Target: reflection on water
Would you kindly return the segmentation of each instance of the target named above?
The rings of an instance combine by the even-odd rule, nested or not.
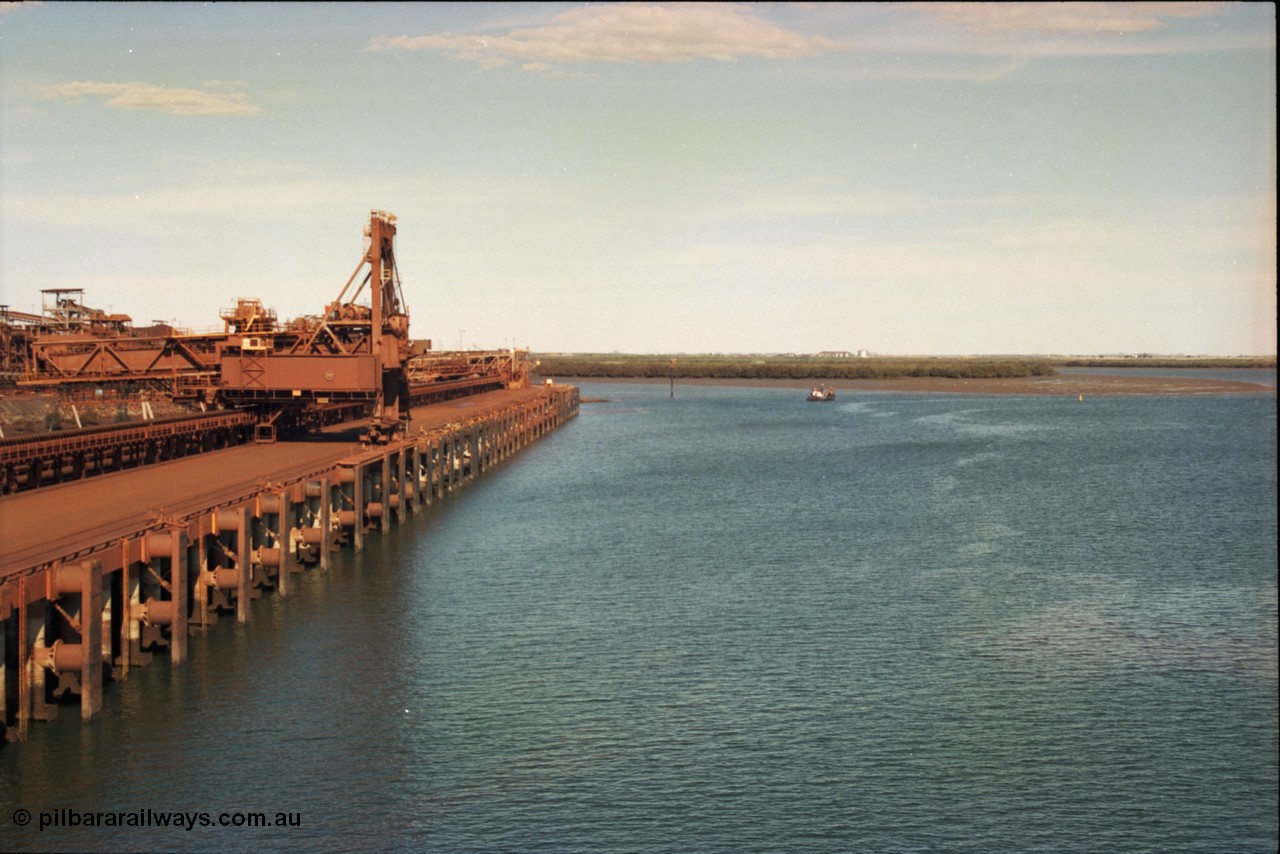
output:
[[[835,406],[809,407],[789,389],[687,387],[672,401],[664,386],[600,384],[582,390],[607,399],[435,510],[338,559],[329,575],[303,575],[296,596],[258,600],[250,626],[219,625],[194,643],[191,663],[173,672],[161,661],[111,688],[103,717],[85,727],[71,713],[0,756],[1,821],[16,808],[299,810],[300,829],[3,830],[4,848],[194,848],[671,851],[915,850],[1274,851],[1277,844],[1276,445],[1274,398],[997,398],[846,393]]]

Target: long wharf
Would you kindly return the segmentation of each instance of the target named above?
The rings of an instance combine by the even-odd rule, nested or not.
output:
[[[52,720],[64,706],[78,704],[82,720],[91,720],[103,707],[105,686],[164,653],[174,667],[183,664],[191,639],[202,636],[221,616],[250,621],[250,602],[267,590],[288,597],[294,573],[327,570],[332,552],[342,547],[361,549],[366,538],[431,507],[458,488],[577,415],[579,391],[570,385],[548,385],[497,390],[411,409],[408,431],[384,444],[359,444],[357,424],[332,427],[306,441],[245,445],[0,497],[0,728],[9,742],[27,738],[31,720]]]

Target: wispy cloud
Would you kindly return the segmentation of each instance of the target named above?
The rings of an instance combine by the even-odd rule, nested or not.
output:
[[[565,76],[566,69],[591,63],[646,64],[749,59],[789,60],[835,54],[856,55],[865,59],[864,78],[966,79],[989,81],[1006,75],[1041,57],[1178,54],[1275,48],[1274,29],[1241,24],[1239,4],[1219,2],[1016,2],[980,3],[829,4],[812,8],[766,4],[589,4],[562,12],[539,24],[492,23],[482,30],[374,37],[366,48],[370,51],[431,51],[488,68],[511,65],[548,76]],[[782,22],[800,18],[808,19],[807,34]],[[1188,27],[1194,19],[1218,18],[1214,26]]]
[[[262,109],[249,102],[249,96],[242,92],[208,91],[224,88],[216,82],[207,85],[205,89],[174,88],[139,82],[115,83],[81,81],[45,87],[40,90],[45,98],[80,100],[86,97],[100,97],[109,108],[137,111],[154,111],[183,116],[212,115],[250,115],[259,113]]]
[[[1220,14],[1228,4],[1217,2],[1143,2],[1121,3],[1085,2],[1045,3],[1012,2],[1008,3],[940,3],[924,4],[921,8],[980,33],[1018,32],[1055,33],[1124,33],[1166,28],[1171,20],[1206,17]]]
[[[792,31],[763,19],[753,7],[738,5],[673,5],[613,4],[581,7],[558,14],[543,26],[510,30],[507,34],[473,35],[452,33],[374,38],[369,50],[438,50],[454,58],[494,66],[520,61],[526,70],[544,71],[554,66],[593,62],[616,63],[663,63],[705,60],[731,61],[742,58],[791,59],[822,54],[839,48],[833,40]]]
[[[1274,17],[1268,26],[1255,26],[1261,18],[1249,11],[1240,15],[1240,4],[1218,2],[1080,3],[1013,2],[1009,3],[921,3],[909,5],[919,20],[939,24],[918,31],[908,26],[901,48],[952,54],[965,54],[1027,58],[1063,56],[1121,56],[1166,55],[1236,50],[1275,49]],[[1211,24],[1191,25],[1195,19],[1219,18]]]

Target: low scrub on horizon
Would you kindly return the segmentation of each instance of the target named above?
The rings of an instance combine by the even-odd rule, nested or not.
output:
[[[582,354],[534,354],[540,375],[619,378],[754,379],[879,379],[909,377],[983,378],[1041,376],[1056,374],[1053,364],[1046,360],[1025,359],[907,358],[885,357],[841,359],[782,356],[676,356],[674,366],[669,355]]]
[[[1055,363],[1062,367],[1128,367],[1161,368],[1272,369],[1277,367],[1276,357],[1215,357],[1109,356],[1107,357],[1073,357],[1060,359]]]

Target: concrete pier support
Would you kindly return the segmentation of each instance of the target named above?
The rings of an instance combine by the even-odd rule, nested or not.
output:
[[[419,448],[418,444],[413,444],[404,449],[401,470],[402,491],[408,516],[415,515],[418,509],[421,493],[419,483]]]
[[[237,597],[236,610],[237,620],[240,624],[248,622],[251,616],[250,606],[252,577],[249,514],[245,506],[232,511],[235,515],[236,548],[235,567],[238,573],[236,591]]]
[[[328,549],[333,535],[330,529],[330,507],[336,501],[341,502],[341,487],[335,483],[331,488],[328,477],[306,480],[295,494],[294,518],[290,536],[290,566],[315,565],[323,572],[328,568]]]
[[[252,576],[251,585],[259,596],[262,589],[269,589],[283,596],[287,595],[287,578],[285,582],[286,591],[281,592],[280,571],[281,555],[276,545],[279,526],[280,504],[274,492],[263,492],[256,496],[249,508],[250,517],[249,526],[250,563]]]
[[[90,720],[102,707],[103,682],[102,627],[103,598],[101,562],[95,560],[56,566],[47,575],[49,608],[39,607],[44,603],[32,603],[42,613],[31,658],[32,716],[38,719],[51,719],[57,715],[57,705],[48,702],[47,695],[51,676],[56,696],[74,693],[79,695],[82,720]]]
[[[15,585],[17,596],[11,618],[17,624],[13,633],[16,637],[16,653],[13,657],[17,684],[15,693],[16,705],[13,718],[17,720],[18,740],[25,739],[31,717],[31,689],[29,668],[30,654],[30,626],[27,611],[27,577],[18,577]]]
[[[11,702],[8,688],[10,671],[9,654],[14,645],[10,638],[11,630],[14,623],[13,610],[4,599],[0,599],[0,743],[8,739],[7,724],[15,710],[11,708]]]
[[[353,548],[358,551],[363,550],[364,543],[365,513],[366,497],[364,467],[357,464],[354,468],[354,475],[351,485],[353,492],[353,499],[354,521],[352,529]]]
[[[460,487],[464,479],[466,466],[465,451],[465,433],[460,433],[450,439],[451,464],[450,469],[450,490],[455,491]]]
[[[194,600],[192,614],[193,620],[189,622],[189,631],[197,628],[203,634],[211,623],[216,620],[216,613],[210,603],[210,592],[214,585],[210,554],[210,541],[217,537],[212,534],[201,533],[196,542],[197,563],[193,566],[193,590]]]
[[[48,648],[49,634],[49,604],[47,599],[28,603],[26,609],[26,624],[29,641],[23,681],[27,688],[27,696],[22,711],[28,720],[48,721],[57,718],[58,705],[48,702],[48,673],[43,665],[37,658],[37,653]]]
[[[386,533],[389,529],[393,508],[391,499],[392,495],[392,471],[391,454],[389,453],[382,457],[378,465],[379,484],[378,489],[378,499],[381,505],[381,515],[378,521],[378,533]]]
[[[153,576],[158,574],[152,565],[156,560],[149,561],[145,550],[143,560],[137,563],[128,563],[123,566],[120,575],[120,599],[123,612],[120,627],[120,653],[117,665],[120,679],[127,678],[129,668],[149,663],[149,654],[142,649],[142,599],[143,579],[149,574]]]
[[[469,475],[469,479],[474,479],[477,475],[483,471],[483,452],[482,437],[483,427],[480,425],[473,425],[470,429],[469,442],[469,446],[471,458],[471,465]]]
[[[293,549],[289,547],[291,533],[293,529],[294,505],[286,491],[282,489],[262,496],[261,507],[263,529],[267,536],[261,548],[260,561],[269,568],[274,560],[274,581],[276,593],[287,599],[291,591],[292,583],[291,577],[297,565]]]
[[[104,601],[102,566],[99,561],[87,561],[77,565],[80,587],[79,593],[80,597],[81,649],[80,662],[82,690],[80,695],[82,720],[89,720],[101,710],[103,701],[103,645],[102,618]]]
[[[122,598],[127,604],[125,618],[120,628],[123,652],[120,670],[123,677],[127,675],[128,667],[151,663],[153,647],[168,648],[171,666],[179,666],[185,659],[188,637],[188,589],[187,568],[190,550],[185,530],[177,525],[147,533],[141,540],[141,560],[123,569],[127,585]]]
[[[169,531],[170,537],[169,586],[168,592],[172,603],[173,616],[169,634],[171,666],[179,666],[186,661],[189,636],[188,631],[188,617],[190,612],[189,593],[189,571],[191,550],[186,530],[174,529]]]
[[[330,567],[330,553],[334,546],[331,494],[331,480],[327,477],[323,477],[318,481],[321,495],[325,496],[319,504],[319,515],[318,524],[322,533],[319,545],[320,549],[318,567],[321,572],[327,572]]]
[[[432,438],[428,443],[423,464],[425,480],[424,485],[428,506],[434,505],[441,498],[440,485],[440,444],[438,438]]]

